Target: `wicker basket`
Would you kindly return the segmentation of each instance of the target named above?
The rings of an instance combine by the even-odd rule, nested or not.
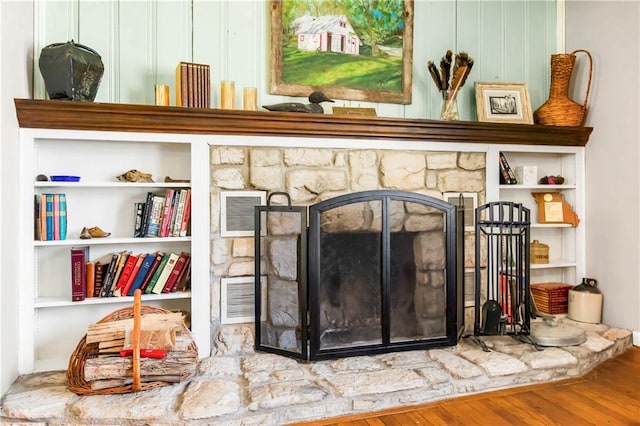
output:
[[[535,124],[562,126],[582,126],[586,113],[591,84],[593,66],[592,62],[592,58],[589,52],[585,50],[576,50],[568,54],[559,54],[551,55],[551,78],[549,99],[533,113]],[[573,69],[576,59],[575,54],[579,52],[586,54],[589,59],[589,74],[586,92],[584,101],[582,105],[572,100],[568,97],[569,87]]]
[[[141,317],[146,314],[157,313],[170,313],[170,311],[158,307],[141,305],[140,300],[141,296],[140,291],[136,290],[133,307],[122,308],[113,312],[97,322],[102,323],[133,318],[133,332],[132,336],[133,350],[132,362],[133,366],[132,372],[133,384],[102,389],[92,389],[90,382],[84,379],[84,369],[87,360],[96,356],[90,353],[89,348],[86,343],[86,334],[79,342],[76,348],[70,357],[66,373],[68,390],[80,395],[100,395],[130,393],[173,384],[172,382],[156,381],[141,383],[140,378],[140,327]],[[198,347],[193,340],[187,350],[195,352],[197,360]],[[191,333],[183,322],[184,333]],[[190,376],[186,376],[181,379],[186,380]]]

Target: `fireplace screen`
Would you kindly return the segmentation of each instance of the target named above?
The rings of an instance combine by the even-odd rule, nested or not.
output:
[[[266,230],[257,241],[256,271],[267,275],[267,321],[257,321],[257,348],[280,353],[284,351],[303,357],[304,347],[308,345],[309,359],[321,359],[451,345],[456,344],[463,327],[463,279],[462,266],[463,232],[462,213],[452,204],[420,194],[400,191],[367,191],[333,198],[309,207],[309,219],[307,256],[301,255],[305,250],[297,250],[297,271],[303,271],[308,266],[307,287],[303,289],[300,274],[296,279],[298,300],[296,306],[308,305],[308,339],[303,324],[306,315],[300,309],[292,310],[293,296],[287,304],[281,298],[275,286],[281,286],[282,274],[272,274],[278,264],[287,263],[281,257],[291,257],[293,249],[274,249],[275,236],[268,219],[269,204],[259,208],[267,213]],[[286,310],[289,318],[297,316],[294,347],[291,340],[278,339],[277,325],[272,321],[280,315],[270,309]],[[309,296],[303,302],[302,294]],[[302,242],[297,235],[295,241]]]

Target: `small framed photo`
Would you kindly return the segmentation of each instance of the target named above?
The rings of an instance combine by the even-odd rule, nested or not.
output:
[[[476,101],[478,121],[482,122],[505,123],[528,124],[533,124],[533,117],[528,90],[525,83],[492,83],[476,82]]]

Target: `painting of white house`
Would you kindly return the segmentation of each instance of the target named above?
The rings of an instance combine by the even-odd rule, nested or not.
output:
[[[300,0],[282,0],[272,2],[272,75],[271,94],[306,95],[315,90],[321,90],[330,97],[339,99],[409,103],[411,99],[413,18],[413,2],[394,0],[380,0],[376,2],[311,2]]]

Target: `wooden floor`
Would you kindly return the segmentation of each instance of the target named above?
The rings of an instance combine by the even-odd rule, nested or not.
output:
[[[569,426],[586,425],[640,425],[640,348],[632,347],[617,357],[606,361],[583,377],[558,382],[526,386],[444,400],[419,406],[401,408],[363,415],[352,415],[329,420],[304,423],[299,425],[349,426],[464,425],[565,425]]]

